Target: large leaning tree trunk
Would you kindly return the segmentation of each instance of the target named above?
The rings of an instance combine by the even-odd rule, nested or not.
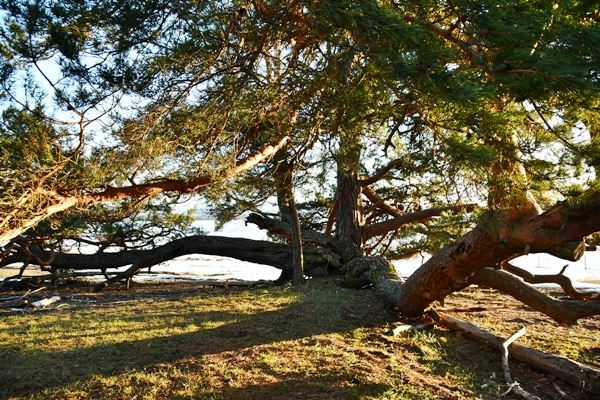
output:
[[[560,204],[543,213],[528,189],[526,174],[515,146],[504,146],[498,149],[499,157],[492,166],[489,181],[488,213],[475,228],[454,242],[438,251],[399,288],[394,289],[394,303],[404,315],[415,316],[423,312],[432,302],[443,299],[448,295],[469,285],[471,277],[486,268],[496,268],[504,262],[517,256],[530,253],[551,252],[559,246],[574,242],[582,242],[584,237],[600,229],[600,194],[596,193],[588,198],[586,202],[574,205]],[[548,305],[537,303],[537,309],[543,312],[547,311]],[[560,322],[573,322],[559,316]]]
[[[482,221],[478,226],[452,244],[445,247],[436,253],[404,282],[396,276],[392,263],[380,258],[369,257],[356,259],[345,267],[349,274],[362,277],[370,281],[381,296],[396,307],[404,316],[418,316],[432,303],[472,284],[482,284],[505,291],[537,310],[564,324],[570,324],[583,317],[600,314],[600,301],[575,302],[571,300],[560,303],[536,291],[531,285],[514,283],[513,279],[522,282],[514,275],[504,272],[504,279],[488,269],[493,269],[505,260],[524,254],[525,250],[535,253],[547,252],[556,246],[566,243],[580,241],[586,236],[600,229],[600,193],[595,193],[587,202],[573,205],[558,205],[538,216],[524,218],[508,226],[491,217]]]

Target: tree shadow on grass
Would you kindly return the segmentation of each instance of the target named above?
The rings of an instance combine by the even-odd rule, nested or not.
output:
[[[338,299],[325,308],[323,299],[317,299],[322,293],[312,295],[301,297],[274,310],[255,312],[202,312],[187,308],[183,313],[177,309],[138,311],[119,316],[119,331],[122,335],[119,342],[100,342],[107,333],[85,334],[70,331],[73,313],[66,319],[39,325],[37,330],[52,330],[49,336],[27,332],[15,326],[14,334],[24,337],[18,344],[0,344],[0,398],[21,397],[55,397],[57,392],[75,387],[102,393],[103,382],[112,377],[126,381],[133,374],[158,368],[172,371],[179,368],[196,370],[197,375],[210,368],[205,365],[207,357],[229,351],[235,364],[236,355],[255,347],[306,338],[315,335],[337,333],[344,334],[374,322],[381,324],[386,322],[377,319],[357,321],[355,314],[359,311],[347,308],[354,307],[349,299]],[[330,398],[335,388],[337,398],[353,398],[362,393],[375,394],[386,390],[385,385],[351,383],[354,377],[339,371],[311,376],[294,372],[271,373],[271,378],[276,381],[236,388],[223,384],[222,398],[267,398],[277,391],[283,394],[276,398],[306,398],[306,394],[320,398]],[[151,338],[136,339],[136,329],[127,326],[141,324],[152,318],[158,333]],[[156,326],[156,321],[169,321],[178,316],[181,326],[163,325]],[[70,348],[56,349],[62,337],[68,341]],[[266,366],[253,365],[260,373]],[[168,397],[179,398],[176,392],[171,391]],[[86,345],[84,340],[91,340],[93,345]],[[339,358],[338,363],[345,364],[344,360]],[[89,397],[106,397],[101,394]],[[232,301],[224,296],[223,301]],[[122,398],[122,393],[114,396]],[[103,318],[115,318],[109,315]]]

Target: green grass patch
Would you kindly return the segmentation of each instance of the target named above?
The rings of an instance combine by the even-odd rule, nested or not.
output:
[[[494,373],[501,377],[500,356],[463,336],[442,330],[391,336],[391,324],[399,318],[369,290],[358,291],[341,288],[326,281],[314,281],[305,286],[249,290],[204,290],[192,284],[179,284],[177,292],[156,284],[139,285],[130,292],[115,289],[96,297],[96,303],[83,303],[80,298],[93,299],[84,293],[60,292],[65,305],[55,310],[5,316],[0,319],[0,399],[157,399],[405,399],[474,398],[497,395],[506,389],[499,378],[496,385],[482,387]],[[573,345],[561,350],[579,360],[593,357],[575,349],[588,341],[582,326],[574,328]],[[555,346],[544,335],[531,337],[528,344],[552,350]],[[490,321],[490,327],[482,315],[480,322],[485,329],[499,328]],[[476,304],[481,293],[463,295]],[[524,371],[525,381],[537,379],[534,373]],[[499,330],[511,331],[513,321]]]

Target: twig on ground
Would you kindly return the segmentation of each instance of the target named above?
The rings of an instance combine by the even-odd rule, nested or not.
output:
[[[558,392],[560,396],[564,398],[568,398],[568,395],[558,386],[556,382],[552,382],[553,386],[557,392]]]
[[[510,374],[510,371],[508,361],[509,352],[508,351],[508,346],[517,339],[522,336],[526,334],[526,328],[524,327],[517,332],[512,335],[506,340],[502,343],[503,349],[503,354],[502,361],[505,379],[508,384],[513,384],[513,380]]]
[[[506,340],[502,343],[503,351],[502,361],[505,378],[506,382],[510,385],[509,389],[502,395],[505,395],[512,391],[516,394],[528,400],[539,400],[538,396],[534,396],[523,390],[520,386],[518,382],[514,381],[511,376],[508,361],[509,351],[508,353],[508,348],[510,344],[520,337],[526,334],[526,328],[524,327],[517,332],[512,335]]]
[[[47,287],[42,287],[33,291],[30,289],[24,294],[20,296],[14,296],[6,298],[0,299],[0,302],[12,301],[17,300],[21,300],[30,295],[38,292],[45,289]]]

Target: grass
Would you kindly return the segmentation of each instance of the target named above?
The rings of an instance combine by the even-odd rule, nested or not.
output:
[[[496,398],[507,389],[502,383],[500,356],[464,336],[438,329],[393,336],[391,330],[399,317],[369,290],[357,291],[341,288],[327,281],[314,281],[305,286],[248,290],[208,290],[191,283],[139,283],[130,292],[114,287],[99,295],[88,293],[85,289],[63,289],[54,293],[64,298],[61,308],[0,316],[0,398],[5,399],[321,399],[447,399]],[[521,343],[598,365],[598,319],[587,319],[577,327],[560,328],[539,314],[524,309],[514,321],[519,304],[510,303],[508,318],[499,312],[456,315],[505,336],[519,329],[525,320],[535,322]],[[543,398],[558,398],[558,394],[545,382],[552,379],[520,365],[512,365],[514,377],[527,389]],[[458,293],[446,301],[446,307],[482,304],[493,306],[497,303],[507,304],[507,298],[485,290]],[[593,398],[560,384],[575,399]],[[493,374],[499,377],[490,383]]]

